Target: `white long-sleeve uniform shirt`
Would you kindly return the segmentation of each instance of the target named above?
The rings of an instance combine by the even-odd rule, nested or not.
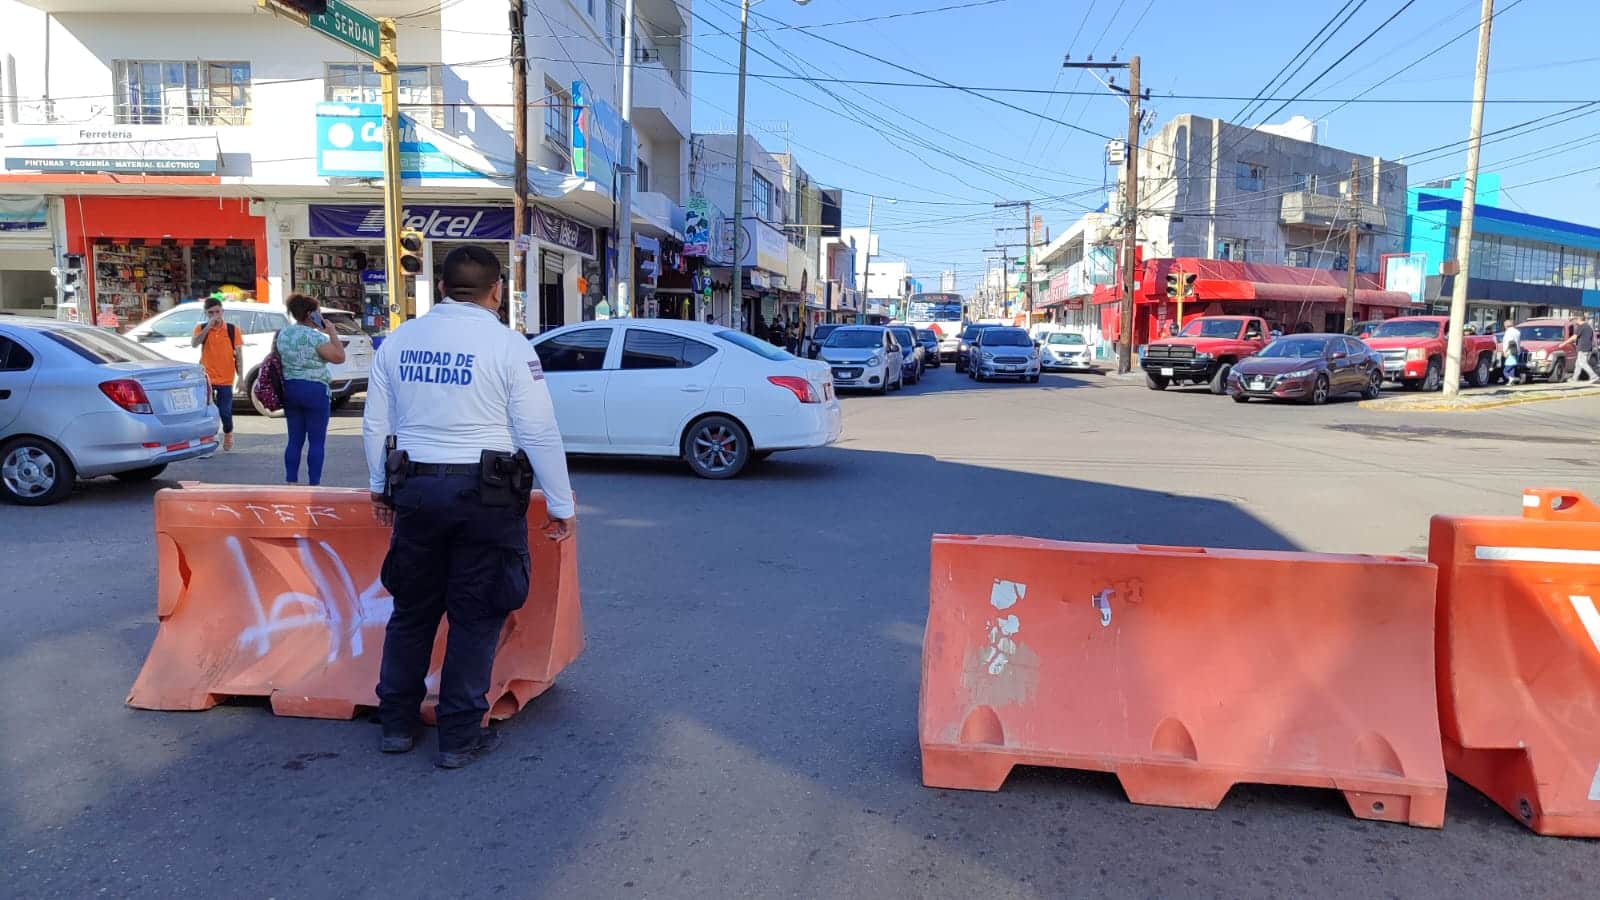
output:
[[[474,304],[447,302],[436,305],[420,318],[404,323],[382,342],[371,367],[363,425],[364,442],[372,492],[382,492],[385,482],[385,438],[392,433],[413,462],[441,464],[478,463],[483,450],[513,452],[520,447],[529,457],[552,518],[570,518],[575,512],[563,445],[539,359],[525,337],[503,326],[488,310]]]

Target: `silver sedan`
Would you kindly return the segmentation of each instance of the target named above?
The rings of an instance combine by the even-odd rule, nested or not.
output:
[[[210,455],[217,450],[218,415],[205,374],[199,365],[173,362],[108,330],[54,321],[8,317],[0,322],[0,494],[22,505],[46,505],[67,498],[76,478],[110,475],[130,482],[158,477],[170,463]]]

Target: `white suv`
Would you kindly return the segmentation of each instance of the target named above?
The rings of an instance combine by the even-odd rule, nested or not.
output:
[[[238,330],[242,337],[246,387],[243,395],[235,394],[235,407],[249,406],[262,415],[279,416],[282,412],[268,412],[255,403],[252,388],[261,363],[270,350],[274,335],[290,323],[284,306],[241,301],[223,301],[224,319]],[[201,350],[191,345],[194,329],[204,321],[203,303],[198,301],[180,305],[150,318],[129,330],[125,336],[173,360],[199,363]],[[346,362],[330,366],[333,408],[342,407],[354,393],[366,391],[373,351],[372,341],[362,330],[356,316],[343,310],[323,309],[324,318],[333,323],[346,349]]]

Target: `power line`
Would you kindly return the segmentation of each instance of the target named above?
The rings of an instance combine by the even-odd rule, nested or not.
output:
[[[1230,118],[1234,121],[1245,121],[1251,110],[1267,91],[1273,90],[1279,79],[1290,66],[1303,55],[1320,36],[1329,29],[1338,18],[1356,0],[1345,0],[1344,5],[1331,16],[1262,87],[1252,99]]]
[[[1308,90],[1335,68],[1346,60],[1413,5],[1417,0],[1407,0],[1397,10],[1342,55],[1306,84],[1292,97],[1285,101],[1261,119],[1262,123],[1266,122],[1304,95]]]

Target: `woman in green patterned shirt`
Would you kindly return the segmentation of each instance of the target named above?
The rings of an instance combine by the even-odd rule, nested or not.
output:
[[[277,334],[276,348],[282,362],[284,383],[283,405],[288,426],[288,439],[284,457],[286,483],[298,483],[302,450],[309,443],[305,458],[309,484],[320,485],[331,401],[329,365],[345,362],[344,347],[332,323],[324,321],[318,309],[318,302],[309,296],[297,293],[289,296],[286,306],[293,323]]]

